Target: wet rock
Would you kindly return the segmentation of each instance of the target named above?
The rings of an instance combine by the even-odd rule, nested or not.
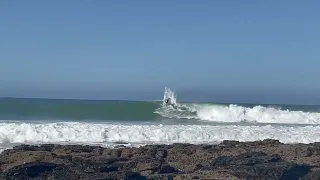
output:
[[[35,178],[39,176],[45,176],[53,172],[53,170],[60,166],[57,165],[52,163],[45,163],[31,162],[33,163],[24,164],[16,166],[13,167],[4,172],[0,177],[4,178],[5,179],[24,179]]]
[[[224,169],[229,172],[233,175],[241,179],[252,179],[259,178],[262,174],[264,179],[294,179],[297,177],[303,177],[307,175],[310,170],[310,166],[306,165],[300,165],[292,163],[282,161],[281,157],[278,155],[267,155],[266,153],[258,152],[247,152],[249,153],[242,154],[238,156],[230,157],[219,157],[214,160],[211,164],[214,168]]]
[[[168,173],[173,173],[178,172],[176,169],[167,164],[164,165],[163,164],[159,170],[159,173],[163,174]]]
[[[8,150],[3,151],[0,155],[0,179],[24,179],[28,180],[43,179],[49,180],[62,179],[66,179],[70,180],[77,179],[175,179],[288,179],[320,179],[320,143],[304,144],[285,144],[281,143],[277,140],[267,139],[267,140],[251,142],[225,141],[217,145],[200,145],[184,144],[160,145],[150,145],[138,148],[130,148],[124,147],[113,149],[109,149],[96,146],[66,145],[48,144],[36,146],[34,145],[21,145]]]
[[[167,157],[167,151],[163,149],[160,149],[159,151],[158,149],[155,155],[155,158],[159,160],[160,160]]]
[[[304,179],[305,180],[320,180],[320,171],[313,171],[309,173]]]
[[[266,153],[260,152],[249,152],[236,156],[224,156],[216,158],[211,164],[213,166],[221,166],[240,165],[252,165],[264,163],[273,162],[279,162],[281,161],[281,157],[278,155],[277,154],[273,155],[267,155]]]

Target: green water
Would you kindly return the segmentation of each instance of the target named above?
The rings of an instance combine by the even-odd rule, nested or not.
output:
[[[144,102],[122,101],[108,101],[86,100],[64,100],[42,99],[31,99],[9,98],[0,99],[0,119],[37,119],[41,120],[46,119],[54,119],[77,120],[146,120],[150,120],[155,119],[158,115],[154,113],[155,109],[159,108],[162,104],[159,102]]]
[[[135,101],[115,101],[93,100],[73,100],[45,99],[11,98],[0,98],[0,120],[74,120],[105,121],[109,120],[118,121],[154,121],[162,118],[187,119],[196,119],[197,114],[210,106],[210,108],[226,106],[229,104],[227,104],[197,103],[180,103],[183,104],[187,104],[189,109],[181,111],[161,111],[162,102],[150,101],[151,102]],[[270,107],[297,111],[314,112],[319,112],[320,106],[308,106],[286,105],[264,105]],[[234,109],[230,108],[228,112],[218,109],[209,113],[215,113],[221,115],[228,113],[233,113]],[[253,104],[237,105],[251,108],[257,105]],[[160,108],[161,113],[156,113]],[[193,106],[197,108],[192,109]],[[261,113],[265,113],[262,110]]]

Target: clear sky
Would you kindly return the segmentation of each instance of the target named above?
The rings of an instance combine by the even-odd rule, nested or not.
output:
[[[50,1],[32,0],[34,1],[0,1],[0,96],[23,96],[86,97],[103,98],[133,97],[140,93],[147,97],[151,97],[147,93],[161,92],[166,85],[178,91],[197,90],[212,93],[218,92],[226,97],[242,92],[261,94],[268,92],[278,94],[299,92],[300,95],[320,95],[319,71],[320,63],[320,20],[319,1],[300,1],[296,0],[270,1],[255,0],[241,1],[234,0],[226,1],[201,0],[150,1],[146,0],[130,1],[90,1],[76,0],[66,1],[62,0]]]

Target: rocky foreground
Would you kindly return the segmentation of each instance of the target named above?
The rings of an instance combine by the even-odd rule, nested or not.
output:
[[[12,180],[15,179],[23,180],[38,179],[44,180],[65,179],[69,180],[82,179],[98,180],[107,179],[222,179],[287,179],[291,180],[298,179],[320,179],[320,143],[306,144],[295,144],[293,145],[283,144],[276,140],[263,140],[265,141],[247,142],[225,141],[218,145],[196,145],[184,144],[162,145],[153,145],[136,148],[130,148],[120,147],[116,149],[110,149],[94,146],[66,145],[58,145],[50,144],[38,146],[22,145],[9,150],[5,150],[0,156],[0,179]]]

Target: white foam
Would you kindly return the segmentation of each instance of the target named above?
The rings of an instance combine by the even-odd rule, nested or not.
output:
[[[166,101],[169,97],[171,100],[171,104],[172,104],[176,105],[177,103],[177,97],[174,92],[169,89],[170,88],[165,87],[164,96],[162,102],[163,102],[163,106],[167,105],[166,104],[165,100]]]
[[[241,122],[245,121],[247,122],[266,123],[289,124],[320,124],[320,113],[314,112],[293,111],[285,110],[278,109],[271,107],[256,106],[252,108],[235,105],[224,106],[220,105],[204,105],[196,104],[188,105],[184,104],[180,104],[176,107],[185,107],[186,110],[176,109],[163,107],[155,111],[163,117],[173,118],[177,118],[196,119],[209,121],[234,123],[235,122]]]
[[[282,110],[270,107],[257,106],[250,108],[234,105],[230,105],[228,106],[204,106],[200,108],[197,112],[197,117],[202,120],[218,121],[229,122],[238,122],[243,121],[265,123],[271,123],[292,124],[320,124],[320,113],[312,112]]]
[[[174,125],[121,125],[103,124],[81,123],[59,123],[37,124],[24,123],[20,124],[16,123],[0,123],[0,144],[2,147],[6,144],[16,144],[23,143],[34,144],[49,143],[72,144],[76,143],[85,144],[100,144],[108,146],[116,142],[125,142],[130,143],[127,145],[158,144],[185,143],[199,144],[200,143],[218,143],[224,140],[253,141],[262,140],[268,138],[277,139],[285,143],[310,143],[320,141],[320,126],[273,126],[269,125],[261,126],[248,126],[234,125],[224,126]]]
[[[276,108],[272,107],[256,106],[252,108],[235,105],[231,105],[233,104],[227,106],[223,105],[203,104],[183,104],[177,103],[176,98],[175,99],[176,109],[171,108],[163,106],[154,112],[164,117],[173,118],[177,118],[196,119],[209,121],[224,122],[242,122],[244,121],[249,122],[266,123],[289,124],[320,124],[320,113],[314,112],[295,111],[283,110]],[[173,97],[176,97],[173,92],[171,90],[169,94]],[[166,88],[165,95],[168,93]]]

